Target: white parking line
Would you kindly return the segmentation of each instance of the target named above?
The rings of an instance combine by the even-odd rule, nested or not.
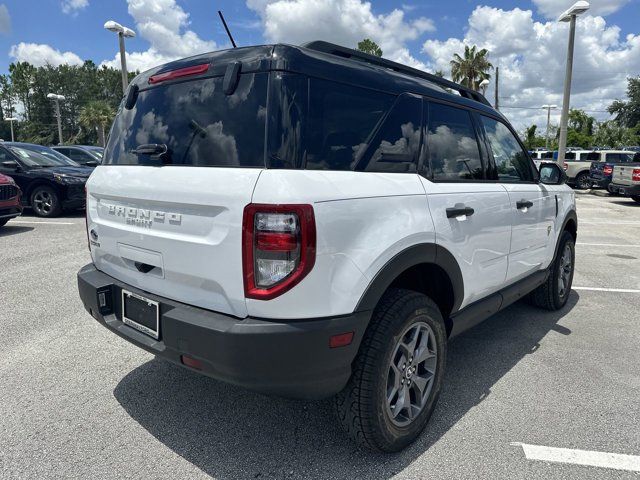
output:
[[[611,288],[589,287],[579,287],[573,286],[572,288],[573,290],[596,291],[606,292],[629,293],[640,293],[640,290],[636,289],[623,289]]]
[[[29,221],[17,220],[13,220],[9,223],[14,224],[38,224],[59,225],[76,225],[76,223],[69,222],[65,222],[43,221]]]
[[[521,446],[527,459],[531,460],[571,464],[628,471],[636,472],[640,472],[640,456],[572,449],[559,448],[518,443],[512,443],[511,446]]]
[[[606,247],[627,248],[640,248],[640,245],[626,244],[620,244],[598,243],[591,243],[577,242],[576,245],[583,246],[601,246]]]
[[[640,222],[634,221],[609,221],[605,222],[595,221],[582,220],[581,219],[580,224],[599,225],[604,225],[602,226],[611,225],[627,225],[631,226],[640,225]]]

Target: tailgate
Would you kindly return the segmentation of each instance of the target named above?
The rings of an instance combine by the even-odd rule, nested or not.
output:
[[[631,186],[638,183],[633,181],[633,169],[640,169],[640,164],[628,164],[624,165],[616,165],[614,168],[612,180],[615,184],[627,185]]]
[[[92,240],[91,253],[93,261],[98,269],[124,282],[151,293],[196,306],[241,317],[246,316],[243,281],[241,245],[243,208],[251,201],[253,189],[262,169],[254,168],[164,167],[116,166],[97,167],[87,184],[88,198],[88,227]]]

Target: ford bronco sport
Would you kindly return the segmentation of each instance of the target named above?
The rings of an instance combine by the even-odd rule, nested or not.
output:
[[[356,442],[375,450],[396,451],[408,445],[424,428],[434,408],[443,383],[448,340],[521,298],[552,311],[566,304],[572,282],[577,221],[574,196],[557,164],[543,164],[539,173],[508,121],[475,91],[415,69],[324,42],[315,42],[302,46],[277,45],[232,49],[180,60],[140,74],[129,87],[112,128],[102,164],[96,168],[87,185],[87,234],[93,263],[78,272],[79,293],[86,309],[97,321],[126,340],[162,358],[221,380],[270,394],[311,399],[334,396],[337,417]]]

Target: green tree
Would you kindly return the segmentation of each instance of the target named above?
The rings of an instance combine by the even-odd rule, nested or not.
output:
[[[383,53],[382,49],[373,41],[368,38],[366,38],[360,42],[358,42],[357,49],[358,50],[365,53],[379,57],[382,57]]]
[[[451,76],[453,80],[467,87],[477,91],[482,80],[487,80],[491,78],[490,71],[494,66],[488,61],[488,49],[476,50],[476,45],[470,47],[465,45],[464,58],[456,53],[450,63],[451,67]]]
[[[93,101],[88,103],[80,110],[79,119],[79,123],[84,127],[90,129],[95,129],[97,132],[99,141],[101,146],[105,147],[105,129],[113,120],[115,113],[109,104],[105,101]]]
[[[640,122],[640,76],[628,79],[627,93],[628,101],[616,100],[608,107],[609,114],[615,115],[615,120],[618,125],[628,128],[635,128]]]
[[[582,110],[578,109],[570,109],[568,117],[568,129],[572,129],[584,135],[591,136],[593,135],[594,131],[595,118],[590,116]]]
[[[626,145],[637,145],[640,141],[640,127],[631,128],[627,128],[618,124],[617,120],[612,120],[599,123],[593,139],[594,144],[599,146],[618,147]]]
[[[524,142],[527,149],[531,150],[535,148],[536,146],[536,135],[537,125],[533,124],[525,130],[525,142]]]

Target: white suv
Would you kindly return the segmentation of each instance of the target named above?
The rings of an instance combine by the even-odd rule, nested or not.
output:
[[[87,231],[93,263],[78,272],[79,295],[92,316],[116,334],[158,356],[213,377],[263,392],[308,399],[334,396],[338,417],[356,441],[376,450],[397,451],[409,443],[424,429],[442,387],[448,340],[523,297],[546,309],[559,309],[566,303],[572,282],[577,221],[574,196],[557,164],[543,164],[539,174],[509,123],[476,92],[424,72],[321,41],[301,47],[281,45],[232,49],[174,62],[139,75],[130,86],[113,125],[104,158],[87,183]]]

